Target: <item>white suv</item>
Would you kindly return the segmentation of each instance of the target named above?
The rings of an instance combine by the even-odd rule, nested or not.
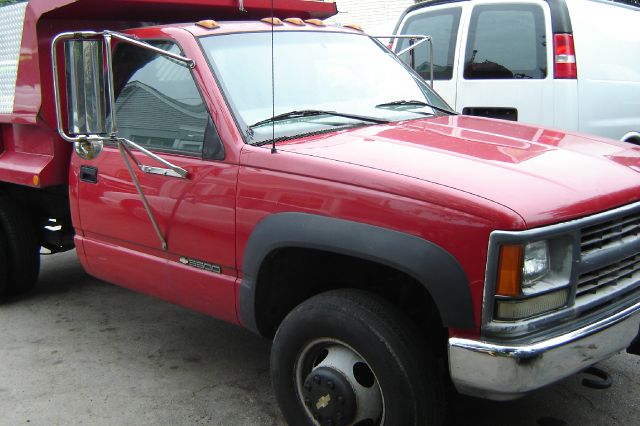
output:
[[[593,134],[640,144],[640,21],[640,8],[607,1],[593,0],[436,0],[423,2],[410,7],[403,13],[396,27],[395,34],[419,34],[432,36],[434,47],[434,87],[439,94],[458,111],[466,114],[513,120]],[[415,68],[424,78],[429,79],[428,49],[421,46],[415,49]],[[408,46],[409,39],[398,39],[393,50],[398,51]],[[402,60],[410,61],[405,53]]]

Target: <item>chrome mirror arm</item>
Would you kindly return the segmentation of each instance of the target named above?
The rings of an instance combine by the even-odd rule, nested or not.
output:
[[[431,36],[421,35],[387,35],[383,36],[370,36],[377,39],[410,39],[410,46],[406,48],[401,51],[396,53],[396,56],[399,56],[403,54],[411,51],[423,43],[428,42],[429,46],[429,53],[430,75],[430,85],[432,89],[434,83],[433,62],[433,45]],[[412,69],[415,69],[415,65],[413,62],[411,65]],[[418,40],[417,43],[414,41]]]
[[[111,37],[134,45],[154,52],[168,57],[180,62],[185,66],[191,69],[195,68],[195,61],[189,58],[164,50],[156,47],[150,44],[136,39],[124,34],[112,31],[104,31],[105,37]]]
[[[120,153],[127,168],[149,218],[156,233],[161,243],[162,248],[164,251],[168,251],[168,246],[149,203],[144,193],[137,177],[134,169],[131,164],[130,157],[140,166],[138,162],[129,150],[125,145],[124,139],[117,139],[116,143]]]

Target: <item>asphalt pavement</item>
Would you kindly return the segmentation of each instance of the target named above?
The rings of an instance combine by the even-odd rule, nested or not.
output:
[[[270,388],[268,357],[271,343],[240,328],[92,278],[84,273],[73,252],[44,257],[40,282],[33,293],[0,305],[0,425],[285,425]],[[599,365],[613,377],[614,385],[606,390],[594,390],[581,385],[582,375],[577,375],[516,401],[500,403],[462,397],[455,399],[450,406],[448,426],[469,425],[489,426],[640,425],[640,357],[624,353],[615,356]]]

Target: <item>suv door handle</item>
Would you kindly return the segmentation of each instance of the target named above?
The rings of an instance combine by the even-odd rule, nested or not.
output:
[[[83,165],[80,168],[80,180],[85,182],[92,183],[97,183],[98,170],[96,167]]]

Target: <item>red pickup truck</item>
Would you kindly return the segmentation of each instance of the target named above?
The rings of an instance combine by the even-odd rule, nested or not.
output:
[[[580,371],[625,348],[637,354],[640,319],[640,146],[496,120],[456,115],[422,79],[383,45],[354,26],[330,27],[321,20],[337,12],[333,3],[295,0],[111,0],[33,0],[0,9],[2,48],[0,52],[0,288],[3,297],[31,290],[38,278],[40,246],[54,253],[75,248],[84,268],[94,276],[240,325],[273,340],[271,361],[273,389],[287,422],[297,425],[421,425],[442,423],[448,391],[500,400],[512,399]]]

